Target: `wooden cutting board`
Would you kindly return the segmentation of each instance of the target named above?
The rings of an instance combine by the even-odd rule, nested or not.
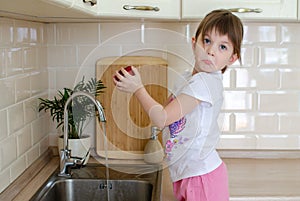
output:
[[[162,104],[166,101],[168,95],[167,84],[167,61],[161,58],[156,57],[134,56],[125,56],[123,57],[110,57],[101,59],[97,62],[96,71],[97,79],[101,79],[106,87],[105,92],[99,96],[99,100],[104,108],[107,121],[105,128],[106,130],[106,138],[104,135],[104,131],[101,124],[97,121],[96,129],[97,133],[96,138],[96,146],[97,154],[104,157],[107,155],[109,158],[128,159],[143,159],[143,150],[151,135],[151,122],[146,113],[137,100],[132,94],[121,92],[115,88],[113,81],[113,74],[122,67],[130,66],[134,66],[139,70],[144,85],[147,90],[155,100]],[[107,142],[107,152],[104,151],[106,147],[105,142]],[[158,139],[161,141],[161,134]]]

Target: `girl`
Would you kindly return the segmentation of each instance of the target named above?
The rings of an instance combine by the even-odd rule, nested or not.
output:
[[[166,159],[168,163],[173,186],[174,194],[179,201],[229,201],[229,196],[227,170],[225,165],[219,156],[215,148],[219,138],[220,132],[217,121],[223,100],[223,94],[222,73],[224,73],[228,65],[230,65],[240,58],[241,46],[243,35],[243,26],[240,19],[227,10],[215,10],[208,14],[201,22],[192,41],[192,47],[195,58],[195,64],[192,72],[185,76],[185,82],[179,84],[167,105],[163,106],[155,101],[146,91],[141,81],[140,75],[136,68],[133,68],[134,75],[129,74],[125,69],[121,69],[123,76],[118,72],[114,73],[118,80],[114,77],[114,82],[119,90],[132,93],[136,96],[153,123],[157,126],[164,129],[163,135],[165,146]]]

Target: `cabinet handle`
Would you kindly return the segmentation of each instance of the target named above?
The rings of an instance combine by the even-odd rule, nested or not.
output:
[[[97,4],[97,0],[83,0],[84,3],[90,3],[92,7],[93,6],[96,4]]]
[[[146,6],[137,6],[125,5],[124,4],[123,9],[128,10],[134,10],[149,11],[154,11],[156,12],[160,10],[158,7]]]
[[[252,9],[250,8],[232,8],[227,10],[230,10],[228,11],[239,13],[248,13],[250,12],[259,13],[263,12],[263,10],[259,8]]]

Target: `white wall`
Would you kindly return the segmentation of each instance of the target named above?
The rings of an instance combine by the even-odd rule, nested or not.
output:
[[[13,181],[30,165],[44,152],[48,149],[49,139],[48,140],[49,127],[48,120],[45,115],[40,117],[37,110],[37,98],[41,96],[48,96],[47,53],[46,47],[47,41],[45,34],[46,26],[43,24],[0,18],[0,192]]]

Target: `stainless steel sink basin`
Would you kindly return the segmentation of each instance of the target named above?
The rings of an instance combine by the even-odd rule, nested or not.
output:
[[[111,201],[123,200],[134,201],[132,200],[143,201],[151,201],[153,185],[148,182],[143,181],[125,180],[111,180],[107,181],[105,180],[83,179],[68,179],[66,180],[61,180],[55,181],[49,189],[39,200],[48,201],[69,201],[100,200],[107,201],[109,197]]]
[[[93,200],[102,201],[160,201],[161,183],[161,173],[160,166],[152,165],[110,165],[107,170],[105,166],[99,165],[92,165],[88,164],[87,166],[81,169],[76,169],[72,170],[73,174],[71,178],[58,177],[57,175],[58,171],[53,174],[37,192],[32,198],[31,201],[95,201]],[[107,179],[107,175],[109,175],[109,179]]]

